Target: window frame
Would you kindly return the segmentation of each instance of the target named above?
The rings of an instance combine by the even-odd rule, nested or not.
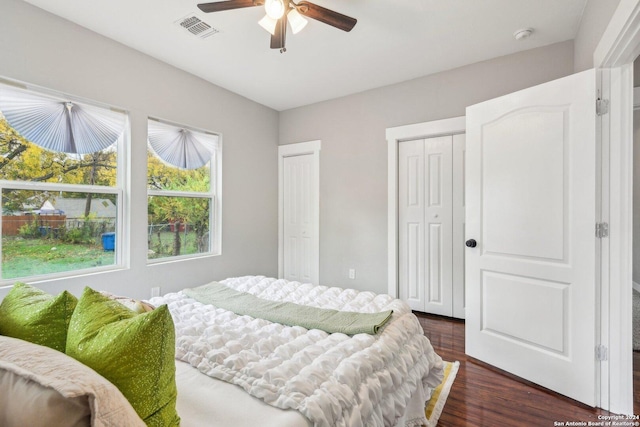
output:
[[[14,87],[34,93],[56,98],[62,101],[68,101],[111,110],[123,114],[124,118],[124,124],[122,136],[115,142],[116,156],[116,181],[113,187],[98,185],[24,181],[0,179],[0,195],[5,190],[19,190],[61,192],[72,192],[102,194],[115,194],[117,198],[115,223],[116,235],[121,238],[115,238],[115,258],[113,264],[97,267],[91,267],[61,272],[6,278],[2,277],[2,245],[0,240],[0,286],[12,284],[18,281],[38,282],[56,279],[83,276],[101,272],[128,269],[129,251],[129,240],[125,233],[129,222],[129,206],[127,185],[129,173],[129,150],[131,138],[130,112],[125,109],[45,88],[0,77],[0,84]],[[2,232],[3,223],[0,218],[0,239],[4,238]],[[0,196],[0,209],[2,208],[2,200]]]
[[[209,248],[207,252],[162,257],[149,259],[148,254],[149,247],[147,238],[147,265],[154,265],[208,257],[215,257],[222,254],[222,162],[223,137],[221,133],[206,130],[199,128],[149,116],[146,122],[155,121],[167,125],[186,129],[195,132],[218,136],[218,142],[216,150],[209,161],[209,180],[210,184],[208,192],[203,192],[150,189],[148,183],[148,159],[146,164],[147,170],[145,175],[147,192],[147,213],[148,209],[150,196],[171,197],[180,197],[204,199],[209,199]],[[151,147],[147,135],[147,154],[158,157]],[[147,216],[147,231],[149,225]]]

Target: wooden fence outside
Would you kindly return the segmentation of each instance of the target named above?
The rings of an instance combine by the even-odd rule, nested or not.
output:
[[[48,232],[44,230],[55,230],[66,225],[66,215],[17,215],[13,216],[2,216],[2,236],[14,236],[19,235],[19,229],[23,226],[34,221],[35,221],[38,227],[42,227],[43,233],[44,235]]]

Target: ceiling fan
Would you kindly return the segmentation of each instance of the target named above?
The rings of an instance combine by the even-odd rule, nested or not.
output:
[[[286,51],[285,45],[287,24],[288,22],[294,34],[300,31],[307,23],[305,16],[319,21],[344,31],[349,32],[356,24],[358,20],[307,1],[303,0],[296,3],[292,0],[227,0],[208,3],[197,4],[198,8],[206,13],[264,5],[267,14],[258,22],[261,26],[271,33],[271,39],[270,48],[279,49],[282,54]]]

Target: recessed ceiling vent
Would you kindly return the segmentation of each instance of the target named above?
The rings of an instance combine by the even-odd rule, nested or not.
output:
[[[198,37],[204,39],[215,34],[220,31],[212,27],[208,24],[192,14],[191,14],[176,21],[176,23]]]

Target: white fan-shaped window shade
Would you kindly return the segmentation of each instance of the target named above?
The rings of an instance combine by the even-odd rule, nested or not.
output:
[[[10,125],[28,140],[50,151],[80,154],[86,154],[100,151],[114,144],[123,133],[125,124],[125,114],[107,109],[58,99],[6,86],[0,85],[0,110]]]
[[[156,155],[165,162],[171,165],[184,169],[197,169],[207,164],[217,150],[219,137],[216,135],[196,131],[160,122],[153,121],[149,121],[148,130],[148,138],[149,144]]]

